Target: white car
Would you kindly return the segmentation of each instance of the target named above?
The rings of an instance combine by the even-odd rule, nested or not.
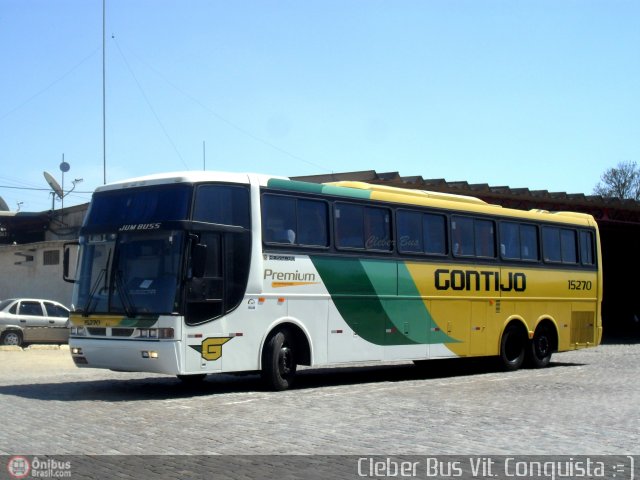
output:
[[[25,299],[8,299],[0,302],[0,345],[21,345],[35,343],[67,343],[69,335],[69,309],[60,303],[47,300],[23,298]]]

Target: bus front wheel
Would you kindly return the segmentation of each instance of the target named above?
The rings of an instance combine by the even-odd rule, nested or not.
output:
[[[500,356],[503,368],[508,371],[513,371],[519,369],[522,365],[525,359],[526,353],[526,348],[528,341],[524,328],[515,324],[511,324],[506,327],[503,333],[501,341]]]
[[[292,386],[297,367],[293,338],[293,335],[286,330],[279,330],[269,338],[264,348],[262,362],[262,377],[266,384],[273,389],[279,391],[286,390]]]

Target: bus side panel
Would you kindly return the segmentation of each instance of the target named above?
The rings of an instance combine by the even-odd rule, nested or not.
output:
[[[525,283],[519,282],[516,288],[501,291],[502,308],[516,312],[526,325],[530,336],[534,335],[537,325],[542,321],[548,319],[555,324],[558,336],[558,350],[562,351],[594,345],[598,334],[597,327],[597,311],[598,275],[596,271],[580,270],[549,270],[534,268],[519,269],[503,268],[502,273],[503,280],[518,273]]]

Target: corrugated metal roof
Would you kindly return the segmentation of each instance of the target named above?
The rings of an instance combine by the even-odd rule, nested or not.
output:
[[[547,190],[531,190],[527,188],[514,188],[507,186],[492,186],[486,183],[471,184],[466,181],[448,181],[442,178],[428,179],[418,175],[410,176],[402,176],[397,172],[389,172],[379,173],[374,170],[359,171],[291,177],[291,179],[316,183],[322,183],[348,180],[413,189],[429,190],[440,192],[475,196],[487,202],[501,205],[507,207],[524,209],[539,208],[552,211],[567,210],[589,213],[599,220],[640,223],[640,202],[634,200],[604,197],[597,195],[586,195],[582,193],[551,192]]]

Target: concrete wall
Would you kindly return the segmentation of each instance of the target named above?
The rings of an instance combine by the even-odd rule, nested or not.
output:
[[[73,285],[62,280],[63,264],[63,247],[64,241],[49,241],[28,244],[0,246],[0,299],[19,297],[26,297],[47,299],[60,302],[66,306],[70,306]]]

